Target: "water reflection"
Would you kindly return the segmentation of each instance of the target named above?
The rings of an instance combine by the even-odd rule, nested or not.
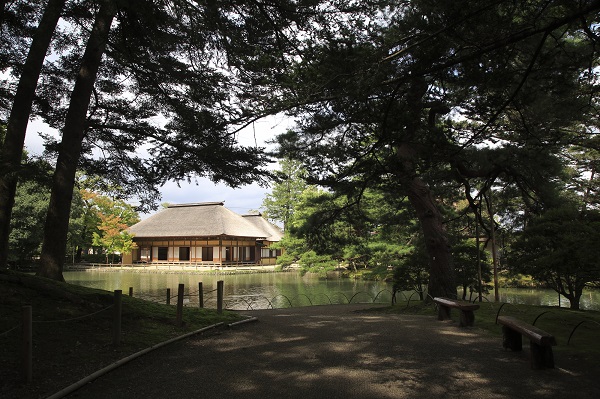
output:
[[[64,276],[69,283],[111,291],[122,289],[125,295],[132,286],[134,296],[166,303],[167,289],[169,287],[172,304],[177,294],[177,286],[184,283],[187,302],[192,306],[199,304],[198,283],[202,281],[205,307],[216,307],[216,293],[217,281],[224,280],[224,300],[226,308],[241,310],[290,307],[331,304],[342,304],[364,302],[391,303],[391,285],[386,283],[345,279],[334,279],[322,280],[294,273],[265,273],[229,275],[223,274],[182,274],[138,273],[127,271],[107,272],[87,271],[83,272],[65,272]]]
[[[216,293],[217,281],[224,280],[224,300],[226,308],[241,310],[305,306],[314,305],[358,303],[391,303],[391,283],[345,279],[333,279],[323,280],[291,272],[285,273],[263,273],[230,275],[222,274],[158,273],[142,273],[127,271],[102,272],[96,271],[82,271],[78,272],[65,272],[64,277],[69,283],[111,291],[122,289],[124,294],[128,293],[129,287],[133,287],[134,296],[166,303],[166,289],[170,288],[171,297],[176,298],[178,284],[185,284],[186,305],[197,306],[199,301],[198,282],[203,283],[204,302],[206,307],[216,307]],[[559,297],[553,290],[500,288],[500,301],[518,304],[553,306],[559,306]],[[600,310],[600,291],[587,291],[581,299],[581,309],[589,309]],[[418,300],[418,296],[413,292],[405,292],[397,295],[399,300]],[[569,301],[563,297],[560,301],[560,307],[570,307]],[[492,301],[495,296],[491,292],[486,299]],[[173,298],[170,303],[176,303]]]

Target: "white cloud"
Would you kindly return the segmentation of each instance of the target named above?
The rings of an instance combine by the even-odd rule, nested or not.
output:
[[[25,139],[25,149],[32,155],[39,155],[43,153],[44,149],[43,140],[39,133],[49,134],[57,138],[61,137],[60,136],[60,132],[57,130],[52,128],[46,124],[45,124],[41,119],[37,118],[29,121]]]
[[[221,201],[225,201],[225,206],[229,209],[242,214],[252,210],[259,210],[263,199],[269,189],[261,187],[257,184],[253,184],[234,189],[224,184],[216,184],[205,178],[199,178],[196,184],[181,183],[179,187],[175,182],[169,182],[160,189],[162,196],[162,202],[166,202],[174,204],[206,202]]]

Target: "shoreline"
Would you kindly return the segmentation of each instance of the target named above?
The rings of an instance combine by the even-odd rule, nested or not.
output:
[[[299,268],[287,268],[282,270],[275,265],[212,265],[190,264],[146,264],[142,265],[120,264],[105,264],[91,263],[88,264],[65,265],[62,272],[102,272],[111,273],[124,271],[133,273],[164,274],[174,274],[178,273],[193,274],[241,274],[264,273],[275,273],[298,272]],[[14,271],[28,273],[35,272],[35,268],[21,268]]]

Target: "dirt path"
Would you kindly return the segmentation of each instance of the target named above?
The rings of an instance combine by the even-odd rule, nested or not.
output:
[[[556,359],[558,369],[538,371],[529,369],[527,352],[515,353],[504,351],[499,339],[476,330],[459,328],[454,321],[441,322],[427,316],[395,315],[357,311],[366,306],[346,305],[243,312],[258,317],[260,321],[245,324],[212,336],[192,338],[163,348],[142,357],[100,378],[72,394],[68,398],[154,398],[158,397],[267,399],[272,398],[330,399],[377,398],[562,398],[567,397],[600,398],[600,386],[594,376],[577,373],[560,364],[562,359]]]

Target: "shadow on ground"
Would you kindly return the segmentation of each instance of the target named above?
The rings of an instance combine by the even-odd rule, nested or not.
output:
[[[74,398],[200,397],[205,398],[302,398],[404,398],[427,397],[462,398],[561,398],[574,395],[579,398],[600,398],[600,389],[591,373],[577,372],[556,358],[557,369],[536,371],[529,368],[527,352],[515,353],[503,350],[500,339],[473,328],[460,328],[452,321],[440,322],[429,316],[385,314],[374,312],[358,312],[364,305],[347,305],[241,312],[259,317],[259,322],[248,323],[212,336],[197,337],[162,348],[100,378],[68,396]]]

